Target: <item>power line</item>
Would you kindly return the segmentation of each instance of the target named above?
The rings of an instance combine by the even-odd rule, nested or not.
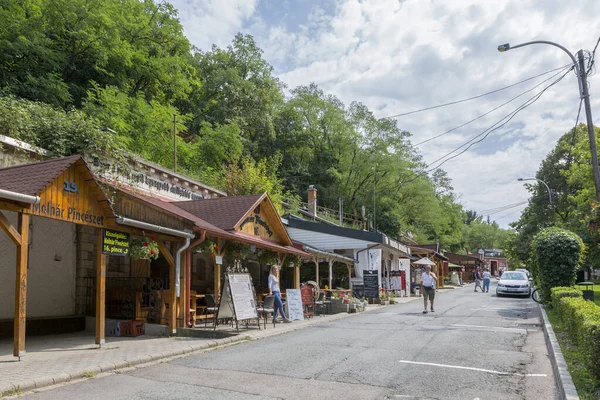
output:
[[[384,118],[395,118],[408,115],[430,110],[448,106],[457,104],[469,101],[502,91],[518,85],[545,75],[562,69],[571,65],[570,64],[562,67],[547,71],[538,75],[531,77],[515,83],[495,90],[471,97],[464,99],[438,105],[415,110],[386,117]]]
[[[588,66],[587,69],[586,74],[589,74],[593,67],[595,63],[595,53],[600,43],[600,37],[599,37],[593,50],[590,56],[590,58],[588,62]]]
[[[484,140],[494,131],[504,126],[509,122],[521,111],[537,101],[545,91],[559,82],[571,71],[572,66],[568,71],[537,94],[528,100],[516,109],[482,132],[455,149],[436,160],[427,166],[427,168],[462,148],[462,147],[467,146],[464,150],[446,159],[435,167],[427,170],[428,173],[438,168],[446,162],[459,156],[467,151],[475,144],[479,143]],[[483,135],[485,135],[480,139],[474,142],[473,140]],[[502,120],[506,120],[502,124]]]
[[[529,89],[516,96],[483,114],[479,116],[440,134],[415,144],[415,147],[428,142],[435,139],[452,132],[486,116],[504,106],[508,104],[527,93],[531,92],[540,86],[551,80],[562,72],[570,66],[566,66],[557,73],[548,78]]]

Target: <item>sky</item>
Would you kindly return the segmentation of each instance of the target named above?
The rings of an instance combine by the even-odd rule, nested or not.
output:
[[[508,42],[513,45],[534,40],[545,40],[559,43],[575,54],[580,49],[592,51],[600,35],[600,0],[302,0],[170,0],[177,9],[187,37],[200,49],[207,50],[214,44],[225,48],[237,32],[252,35],[277,76],[290,88],[315,82],[327,92],[335,95],[347,105],[354,101],[363,102],[380,118],[467,98],[501,88],[569,64],[571,59],[560,49],[547,45],[534,45],[499,53],[496,46]],[[461,203],[468,209],[482,211],[526,201],[530,196],[518,178],[533,177],[545,157],[563,134],[573,128],[579,106],[579,91],[575,74],[571,73],[547,90],[536,102],[519,113],[503,127],[493,132],[484,140],[442,166],[450,176]],[[493,109],[524,92],[530,91],[472,123],[417,147],[428,165],[499,121],[544,88],[551,80],[531,90],[555,73],[550,73],[496,93],[467,102],[397,118],[399,127],[410,132],[413,145],[445,132]],[[593,112],[600,118],[600,86],[597,76],[589,76],[589,82]],[[490,216],[504,227],[519,218],[523,205]],[[584,111],[579,119],[585,121]]]

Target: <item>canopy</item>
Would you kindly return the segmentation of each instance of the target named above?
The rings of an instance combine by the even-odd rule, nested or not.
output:
[[[414,264],[421,265],[428,265],[432,266],[436,265],[434,262],[429,259],[425,257],[419,260],[414,262]]]

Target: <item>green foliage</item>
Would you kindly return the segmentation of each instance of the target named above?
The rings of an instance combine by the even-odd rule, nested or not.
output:
[[[502,229],[494,222],[490,224],[481,220],[481,218],[477,218],[472,220],[467,219],[463,227],[463,236],[466,250],[475,254],[478,248],[506,248],[507,239],[510,237],[510,231]]]
[[[158,244],[153,238],[149,238],[144,236],[144,237],[137,239],[131,240],[130,250],[129,254],[132,259],[144,259],[149,260],[153,259],[156,260],[160,253],[159,249]]]
[[[551,297],[551,289],[558,286],[572,286],[575,282],[576,272],[582,260],[585,247],[580,237],[575,233],[559,228],[546,228],[536,235],[533,241],[533,260],[532,269],[533,275],[539,284],[543,301],[550,301]]]
[[[554,309],[560,312],[560,305],[559,300],[565,297],[583,297],[583,293],[579,289],[572,287],[563,287],[560,286],[551,288],[551,303]]]
[[[568,369],[572,377],[580,398],[586,400],[597,400],[600,396],[600,379],[594,376],[592,369],[588,365],[589,354],[575,342],[575,338],[571,337],[565,325],[565,322],[561,315],[553,309],[548,309],[547,314],[560,345],[561,349],[566,361]]]
[[[580,297],[564,297],[558,300],[559,308],[558,306],[559,314],[569,332],[572,339],[581,349],[586,358],[586,364],[590,367],[596,378],[600,378],[600,357],[597,356],[600,354],[600,307],[595,304]]]
[[[31,144],[47,149],[54,156],[62,156],[85,153],[95,159],[105,159],[110,156],[117,160],[123,157],[120,140],[113,135],[100,129],[96,121],[80,111],[76,110],[64,111],[47,104],[20,99],[10,96],[0,96],[0,134],[18,139]]]

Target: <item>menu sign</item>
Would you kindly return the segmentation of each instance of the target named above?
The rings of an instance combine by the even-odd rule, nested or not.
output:
[[[375,270],[375,271],[364,270],[363,273],[364,295],[365,298],[379,298],[379,286],[378,275],[379,271]]]
[[[303,304],[302,300],[301,289],[286,289],[286,303],[288,315],[288,319],[293,320],[304,320]]]
[[[102,235],[102,253],[107,255],[122,256],[129,256],[130,241],[130,237],[129,233],[127,233],[105,229],[104,228]]]
[[[237,320],[241,320],[257,318],[256,306],[252,284],[249,274],[229,274],[229,285],[232,299]]]

